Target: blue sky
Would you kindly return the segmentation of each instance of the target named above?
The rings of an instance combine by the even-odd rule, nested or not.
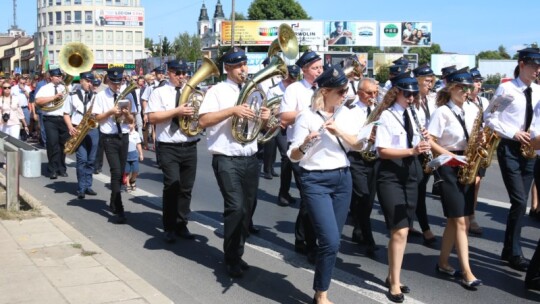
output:
[[[448,1],[383,1],[339,0],[335,1],[323,0],[300,0],[298,1],[314,20],[358,20],[381,21],[431,21],[433,25],[433,42],[440,44],[444,51],[465,54],[475,54],[484,50],[496,50],[502,43],[512,55],[517,50],[523,48],[525,43],[540,42],[540,2],[536,0],[490,1],[464,1],[460,0]],[[158,33],[172,40],[181,32],[195,33],[202,0],[141,0],[141,4],[145,7],[145,17],[146,21],[145,36],[158,41]],[[29,33],[36,32],[36,0],[17,0],[17,24]],[[5,32],[13,22],[12,11],[12,0],[1,0],[5,4],[0,12],[0,32]],[[236,11],[246,14],[251,0],[235,0]],[[228,18],[232,9],[232,0],[221,0],[225,14]],[[210,19],[213,15],[217,0],[205,0]]]

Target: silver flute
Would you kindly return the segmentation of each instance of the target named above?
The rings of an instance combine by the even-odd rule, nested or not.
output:
[[[324,119],[324,116],[323,119],[324,121],[320,128],[316,131],[320,134],[322,134],[324,132],[325,128],[324,123],[334,118],[345,105],[346,107],[346,104],[351,103],[346,101],[341,103],[334,112],[328,119]],[[304,145],[304,153],[308,153],[307,152],[318,140],[319,139],[312,138],[308,143]]]

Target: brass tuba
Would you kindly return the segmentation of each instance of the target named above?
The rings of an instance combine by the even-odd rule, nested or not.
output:
[[[219,76],[220,74],[218,68],[213,61],[203,56],[203,64],[199,69],[185,85],[180,98],[179,105],[187,104],[194,108],[194,114],[191,116],[182,116],[180,119],[180,128],[185,135],[190,136],[194,136],[203,131],[198,124],[199,115],[198,114],[199,110],[205,95],[202,91],[195,89],[198,83],[211,76]]]
[[[78,75],[82,72],[90,71],[94,63],[94,59],[92,51],[84,44],[79,42],[72,42],[63,46],[59,54],[59,63],[60,69],[64,71],[66,75],[63,80],[63,83],[65,90],[62,98],[55,99],[52,103],[52,106],[42,106],[40,110],[47,112],[54,111],[62,107],[69,93],[68,87],[73,80],[74,76]]]
[[[274,97],[267,101],[266,107],[270,110],[270,117],[267,122],[266,127],[266,133],[259,133],[258,142],[259,144],[263,144],[267,142],[277,135],[280,131],[281,127],[281,122],[278,117],[280,106],[283,96],[279,95]]]
[[[258,88],[259,83],[271,78],[279,75],[285,78],[288,74],[287,66],[281,58],[276,55],[280,50],[288,59],[294,59],[297,55],[299,50],[296,35],[290,26],[286,24],[281,24],[279,28],[278,37],[271,44],[268,51],[268,56],[271,60],[268,66],[254,75],[252,79],[248,80],[246,84],[241,91],[236,106],[248,103],[250,107],[256,113],[254,121],[234,116],[232,123],[232,136],[239,142],[244,144],[251,142],[256,139],[261,143],[268,141],[274,136],[278,134],[280,125],[277,116],[278,112],[271,109],[278,108],[282,98],[267,100],[266,93]],[[259,106],[268,107],[272,111],[269,119],[264,126],[258,110]],[[263,104],[258,104],[256,94],[260,95]],[[260,133],[263,128],[268,130],[265,135],[261,136]]]

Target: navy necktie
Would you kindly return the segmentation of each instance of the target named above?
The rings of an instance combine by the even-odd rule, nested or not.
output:
[[[173,117],[171,123],[169,131],[170,134],[172,135],[177,131],[179,130],[179,117],[177,116],[175,117]],[[175,103],[175,107],[178,107],[181,94],[181,90],[180,86],[175,88],[176,92]]]
[[[403,115],[404,121],[404,127],[406,131],[407,135],[407,142],[408,148],[412,148],[413,147],[412,143],[413,137],[413,130],[410,118],[406,110],[405,110]]]
[[[122,131],[120,122],[118,118],[116,117],[115,116],[115,120],[117,128],[118,136],[121,137],[122,135]],[[115,93],[113,96],[113,99],[116,103],[116,100],[118,96],[119,95]]]
[[[524,91],[524,92],[526,99],[526,107],[525,126],[525,130],[523,131],[528,131],[530,127],[532,119],[533,114],[532,101],[532,89],[531,87],[527,87]]]

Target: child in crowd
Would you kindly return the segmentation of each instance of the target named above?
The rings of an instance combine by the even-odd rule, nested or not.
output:
[[[136,190],[136,181],[139,171],[139,161],[143,161],[144,157],[141,143],[141,139],[139,133],[135,129],[135,125],[131,123],[130,127],[129,140],[128,154],[127,159],[127,163],[125,169],[124,175],[126,187],[126,191],[129,192]]]

